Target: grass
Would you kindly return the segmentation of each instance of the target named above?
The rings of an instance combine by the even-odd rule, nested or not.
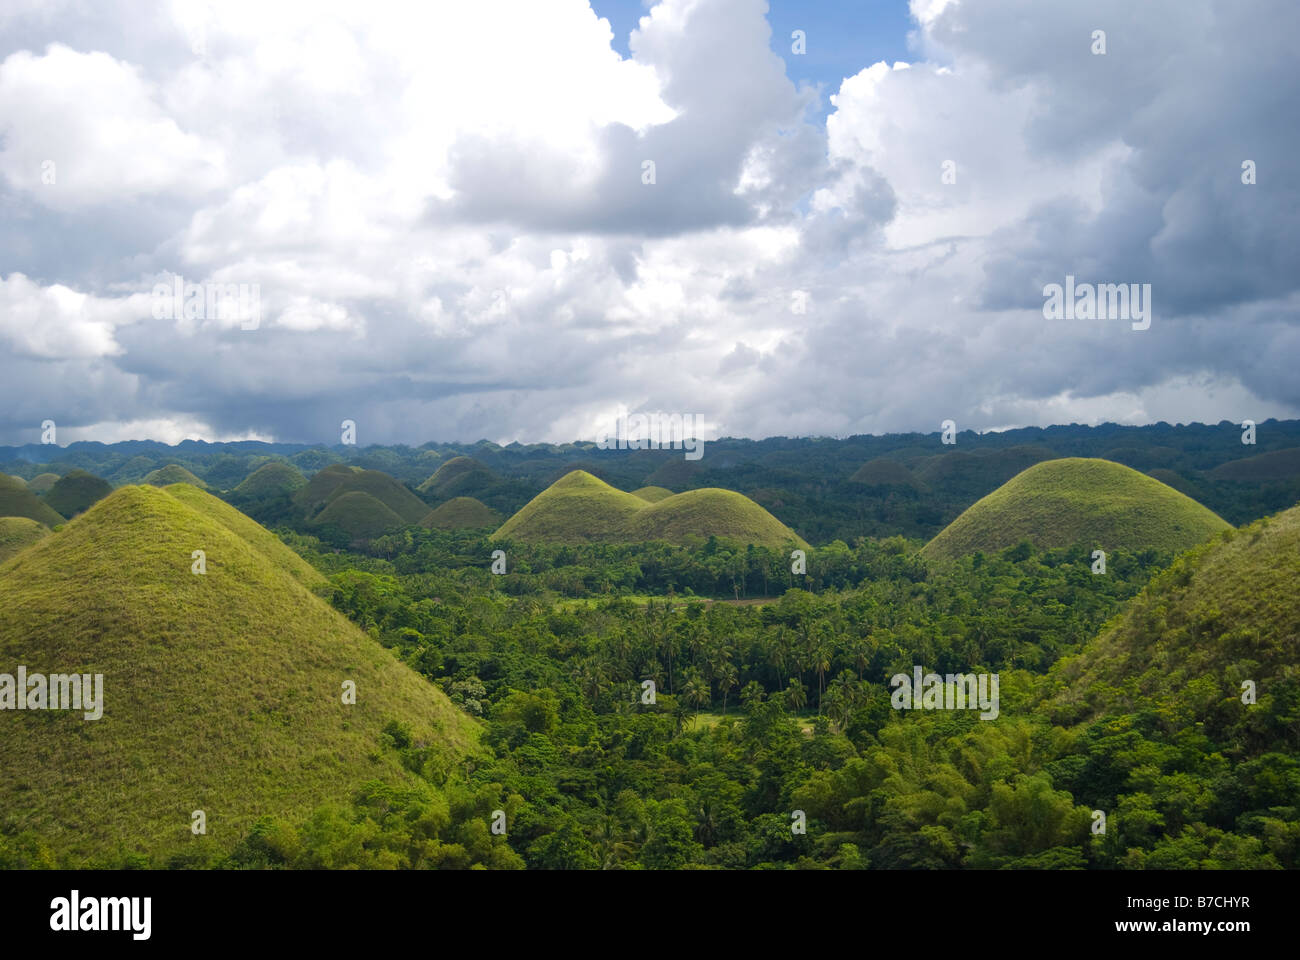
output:
[[[294,465],[281,461],[272,461],[263,464],[253,471],[233,489],[235,494],[246,497],[264,497],[280,492],[292,493],[306,486],[308,480]]]
[[[408,524],[418,522],[430,512],[429,506],[392,476],[377,470],[361,470],[353,473],[333,488],[326,498],[326,505],[349,493],[364,493],[383,504]]]
[[[526,542],[575,543],[661,541],[680,544],[715,536],[752,544],[782,547],[788,544],[806,547],[805,543],[758,504],[738,493],[714,488],[694,490],[650,502],[637,495],[620,491],[585,471],[575,470],[565,475],[523,507],[493,534],[493,539],[515,539]]]
[[[871,486],[894,486],[918,488],[921,484],[907,467],[890,459],[878,458],[865,463],[849,478],[851,482]]]
[[[36,476],[27,482],[27,486],[30,491],[39,495],[47,493],[59,479],[59,475],[54,473],[43,473]]]
[[[343,464],[332,464],[317,471],[294,495],[294,500],[305,512],[309,516],[321,508],[334,490],[352,476],[355,472],[350,466]]]
[[[1110,710],[1145,713],[1177,728],[1222,728],[1249,722],[1241,698],[1241,680],[1254,680],[1261,704],[1266,696],[1286,697],[1300,658],[1300,598],[1295,589],[1300,580],[1300,506],[1240,529],[1230,531],[1185,553],[1167,570],[1156,577],[1128,608],[1077,656],[1060,661],[1051,674],[1060,718],[1069,723]]]
[[[645,486],[631,492],[633,495],[650,502],[657,502],[673,495],[673,491],[660,486]]]
[[[1106,551],[1113,548],[1185,550],[1230,527],[1228,523],[1200,504],[1154,479],[1123,465],[1099,459],[1068,458],[1049,461],[1030,467],[967,509],[923,548],[922,555],[934,559],[952,558],[977,552],[995,552],[1026,540],[1043,549],[1081,544]]]
[[[458,497],[442,504],[427,514],[420,522],[421,526],[436,529],[475,529],[496,527],[500,522],[500,515],[476,499],[469,497]]]
[[[4,562],[31,544],[48,535],[50,531],[48,527],[34,520],[24,517],[0,517],[0,563]]]
[[[9,826],[36,832],[55,852],[76,862],[133,851],[165,852],[191,844],[190,813],[205,810],[210,841],[229,850],[264,813],[299,819],[324,802],[344,801],[366,779],[411,782],[393,753],[379,750],[381,730],[393,718],[407,725],[443,768],[475,749],[479,728],[440,693],[326,604],[284,568],[288,560],[265,553],[267,532],[251,540],[235,532],[253,521],[231,517],[227,506],[195,489],[134,486],[118,490],[78,518],[0,566],[0,660],[8,671],[22,663],[32,672],[83,672],[104,674],[104,714],[94,722],[67,711],[7,711],[0,726],[0,807]],[[191,551],[206,551],[207,575],[191,573]],[[349,707],[340,700],[343,680],[356,682],[357,702]]]

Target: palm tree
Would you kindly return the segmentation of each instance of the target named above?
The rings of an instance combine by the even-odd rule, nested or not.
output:
[[[738,672],[735,666],[730,661],[726,661],[718,674],[717,679],[723,698],[723,716],[725,717],[729,690],[734,688],[738,682]]]
[[[785,701],[792,711],[796,712],[806,707],[807,695],[805,687],[799,680],[791,678],[785,691]]]

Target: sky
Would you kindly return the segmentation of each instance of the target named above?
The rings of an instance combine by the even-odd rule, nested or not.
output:
[[[38,442],[45,420],[57,423],[57,441],[204,438],[336,443],[348,419],[360,444],[599,439],[626,412],[694,414],[708,438],[863,434],[1069,423],[1234,422],[1300,415],[1300,236],[1300,80],[1291,39],[1300,34],[1300,6],[1289,0],[791,2],[738,0],[478,0],[469,4],[196,2],[5,0],[0,26],[0,445]],[[1149,327],[1118,313],[1046,310],[1050,285],[1134,284],[1150,298]]]

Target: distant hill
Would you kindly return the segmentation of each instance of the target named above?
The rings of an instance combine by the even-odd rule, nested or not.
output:
[[[155,486],[166,486],[177,483],[183,483],[192,485],[201,489],[208,489],[207,484],[193,473],[185,468],[176,464],[169,464],[151,472],[143,478],[143,483]]]
[[[254,498],[272,496],[278,493],[290,494],[307,485],[307,479],[294,465],[281,461],[271,461],[261,465],[236,486],[232,492],[238,496]]]
[[[1237,482],[1254,482],[1289,479],[1300,476],[1300,447],[1295,447],[1249,457],[1224,463],[1210,471],[1210,476],[1216,479]]]
[[[908,468],[892,459],[876,458],[864,464],[849,478],[850,482],[873,487],[890,486],[918,488],[922,485]]]
[[[1058,688],[1054,711],[1059,722],[1072,723],[1110,712],[1140,713],[1220,743],[1233,744],[1238,756],[1295,747],[1295,672],[1300,650],[1300,506],[1225,533],[1181,556],[1170,569],[1158,575],[1118,618],[1076,656],[1060,661],[1051,674]],[[1242,704],[1243,679],[1254,683],[1259,706]],[[1294,784],[1283,786],[1285,775],[1279,773],[1277,791],[1296,797]]]
[[[781,548],[789,544],[805,548],[809,545],[763,508],[740,493],[716,488],[702,488],[681,493],[644,507],[627,521],[625,539],[633,541],[663,541],[678,543],[715,536],[758,546]]]
[[[625,523],[634,514],[648,505],[647,501],[613,487],[584,471],[573,471],[549,486],[505,522],[493,535],[493,539],[517,539],[528,541],[573,543],[623,540],[625,536]]]
[[[31,480],[27,482],[27,486],[30,491],[38,495],[42,495],[47,493],[59,479],[59,475],[54,473],[43,473],[37,475]]]
[[[394,719],[412,730],[414,742],[428,745],[434,765],[447,765],[474,748],[478,728],[438,690],[393,657],[286,571],[291,552],[263,530],[254,542],[239,535],[233,509],[193,487],[130,486],[117,491],[0,567],[0,662],[32,671],[103,674],[103,717],[92,721],[73,711],[6,711],[0,729],[0,806],[7,822],[37,835],[56,857],[88,865],[129,852],[161,854],[192,849],[191,812],[206,812],[209,843],[228,851],[245,836],[256,819],[269,813],[297,822],[324,803],[345,803],[368,780],[411,786],[416,779],[382,743],[384,726]],[[207,575],[191,573],[191,551],[205,550]],[[355,683],[356,705],[342,703],[343,681]]]
[[[1118,547],[1184,550],[1229,527],[1227,522],[1191,499],[1156,480],[1122,465],[1099,459],[1067,458],[1043,462],[1027,469],[967,509],[923,548],[922,554],[931,558],[948,558],[979,552],[995,552],[1025,539],[1040,547],[1067,546],[1080,543],[1102,549]]]
[[[332,464],[321,469],[311,476],[306,485],[297,490],[293,496],[294,502],[300,506],[309,517],[323,506],[335,489],[356,474],[358,470],[346,464]]]
[[[980,496],[991,491],[1034,464],[1055,458],[1057,454],[1044,446],[1022,445],[1005,448],[972,452],[953,450],[916,461],[911,468],[915,478],[930,487],[946,489],[960,495]]]
[[[63,516],[70,518],[86,510],[96,502],[111,493],[113,488],[107,481],[84,470],[75,469],[61,477],[44,497],[44,501],[49,507]]]
[[[650,486],[656,485],[672,488],[681,488],[687,486],[697,475],[701,469],[700,465],[701,461],[688,461],[681,457],[675,456],[660,465],[644,479],[643,484]]]
[[[500,515],[476,499],[469,497],[458,497],[442,504],[430,512],[420,521],[420,525],[432,529],[468,529],[496,527],[501,523]]]
[[[47,502],[30,491],[21,478],[0,473],[0,517],[24,517],[52,527],[63,522],[64,518],[49,506]]]
[[[355,540],[372,539],[384,533],[407,525],[406,521],[382,502],[369,494],[361,491],[350,491],[332,499],[329,504],[313,518],[312,523],[317,526],[331,526],[339,528]]]
[[[627,542],[662,540],[677,543],[716,536],[759,545],[782,546],[788,542],[804,545],[798,537],[757,504],[738,493],[712,488],[689,491],[652,502],[616,489],[584,471],[573,471],[543,491],[497,530],[492,538],[545,542]]]
[[[445,499],[478,492],[495,481],[495,474],[485,465],[472,457],[464,456],[457,456],[445,462],[416,489],[437,499]]]
[[[49,534],[49,528],[34,520],[24,517],[0,517],[0,563],[4,562],[28,546]]]
[[[658,486],[645,486],[632,491],[633,495],[650,502],[657,502],[673,495],[672,491],[666,488]]]

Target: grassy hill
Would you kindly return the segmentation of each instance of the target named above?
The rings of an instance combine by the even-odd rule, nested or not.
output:
[[[923,556],[945,559],[981,551],[993,552],[1026,540],[1040,547],[1068,546],[1078,543],[1102,549],[1118,547],[1184,550],[1229,527],[1226,522],[1205,507],[1160,482],[1123,465],[1097,459],[1067,458],[1043,462],[1027,469],[967,509],[922,549]]]
[[[909,469],[896,461],[884,458],[876,458],[864,464],[849,478],[850,482],[874,487],[881,486],[893,486],[919,488],[921,484]]]
[[[1226,480],[1236,482],[1256,482],[1289,479],[1300,475],[1300,447],[1295,447],[1235,460],[1219,465],[1210,471],[1210,476],[1218,480]]]
[[[397,515],[406,523],[416,523],[429,513],[429,506],[402,484],[387,474],[376,470],[360,470],[346,477],[332,489],[326,498],[327,505],[349,493],[363,493],[377,500]]]
[[[392,719],[409,726],[417,743],[430,745],[434,766],[443,767],[474,747],[478,728],[441,694],[316,596],[284,568],[288,560],[239,535],[232,509],[194,488],[134,486],[120,489],[65,526],[0,566],[0,662],[38,672],[103,673],[103,717],[92,722],[71,711],[7,711],[0,727],[0,807],[7,822],[38,835],[56,854],[77,862],[135,851],[155,853],[192,846],[191,811],[206,811],[209,841],[229,850],[263,814],[299,819],[324,802],[345,801],[365,780],[412,781],[391,750],[380,749],[382,728]],[[191,550],[206,550],[207,575],[191,573]],[[345,679],[356,682],[356,705],[340,701]]]
[[[674,495],[672,491],[660,486],[645,486],[632,491],[633,495],[649,502],[657,502]]]
[[[293,496],[294,501],[309,516],[319,510],[327,501],[331,493],[358,471],[346,464],[331,464],[314,473],[306,484],[296,491]]]
[[[457,497],[443,504],[431,511],[420,521],[420,525],[432,529],[467,529],[496,527],[500,522],[500,515],[476,499],[469,497]]]
[[[648,504],[646,500],[615,488],[584,471],[571,472],[548,487],[512,516],[492,535],[494,539],[517,539],[527,541],[573,543],[604,541],[620,541],[626,538],[625,522]]]
[[[494,539],[571,543],[664,540],[678,544],[694,538],[706,539],[713,535],[761,545],[781,546],[790,541],[806,547],[798,537],[761,507],[739,493],[713,488],[694,490],[650,502],[636,495],[621,491],[581,470],[569,473],[533,499],[493,534]]]
[[[360,491],[351,491],[338,496],[313,518],[313,524],[320,526],[333,526],[343,531],[355,540],[372,539],[390,531],[406,525],[406,521],[383,503],[367,493]]]
[[[1232,530],[1183,554],[1170,569],[1157,576],[1124,612],[1076,656],[1056,664],[1051,677],[1058,688],[1053,705],[1060,722],[1074,722],[1107,712],[1142,712],[1174,731],[1197,729],[1217,742],[1234,743],[1243,754],[1298,745],[1295,723],[1295,674],[1300,652],[1300,506],[1238,530]],[[1254,680],[1258,703],[1254,708],[1241,702],[1242,680]]]
[[[241,497],[258,498],[272,496],[278,493],[292,493],[306,486],[308,482],[306,478],[294,465],[281,461],[271,461],[261,465],[241,481],[232,492]]]
[[[24,517],[0,517],[0,563],[4,562],[26,547],[48,535],[49,528],[31,519]]]
[[[207,484],[189,470],[177,464],[168,464],[147,474],[141,481],[146,484],[163,487],[178,483],[191,485],[203,489],[208,489]]]
[[[716,536],[751,544],[779,549],[789,544],[805,548],[809,545],[763,508],[740,493],[716,488],[704,488],[684,492],[644,507],[626,522],[624,539],[635,541],[663,541],[679,543]]]
[[[464,456],[457,456],[445,462],[416,489],[420,492],[441,499],[474,493],[493,483],[496,479],[495,474],[485,465],[472,457]]]
[[[23,517],[34,520],[47,526],[52,526],[63,522],[64,518],[55,511],[43,500],[30,491],[24,482],[19,478],[0,473],[0,517]]]
[[[113,488],[107,481],[84,470],[74,469],[59,479],[44,497],[45,503],[53,510],[65,517],[72,517],[86,510],[96,502],[111,493]]]
[[[36,476],[27,482],[28,489],[35,494],[42,495],[48,492],[59,479],[59,475],[54,473],[43,473]]]

